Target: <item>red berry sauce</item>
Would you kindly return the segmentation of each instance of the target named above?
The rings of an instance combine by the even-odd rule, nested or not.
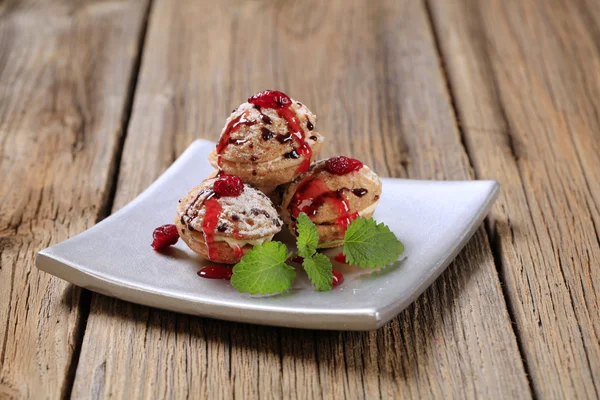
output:
[[[305,140],[305,135],[296,114],[291,108],[292,101],[287,95],[278,91],[266,90],[256,94],[249,98],[248,102],[260,108],[268,108],[275,109],[280,117],[286,120],[288,126],[288,130],[296,142],[299,147],[295,151],[299,156],[303,156],[303,160],[296,172],[304,172],[308,170],[310,166],[310,161],[312,154],[312,150]],[[285,136],[278,135],[278,140],[283,143],[282,140],[285,140]],[[297,157],[286,157],[289,158],[299,158]],[[291,152],[285,154],[293,154]]]
[[[293,263],[302,264],[304,260],[304,258],[300,256],[296,256],[292,258],[289,261]]]
[[[152,246],[155,250],[159,251],[177,243],[179,236],[176,225],[172,224],[168,224],[162,226],[155,229],[153,233],[153,239]]]
[[[342,252],[341,252],[335,256],[334,259],[336,261],[342,263],[347,264],[346,258]]]
[[[343,283],[344,279],[342,273],[334,269],[332,269],[332,275],[333,273],[332,282],[332,286],[335,287]]]
[[[328,159],[325,164],[325,170],[332,174],[339,175],[345,175],[351,172],[359,170],[363,167],[363,163],[358,160],[350,158],[343,156],[336,156]]]
[[[230,280],[233,273],[232,268],[228,267],[212,265],[211,266],[207,266],[201,269],[198,273],[199,277],[210,279],[223,279]]]
[[[269,90],[265,90],[254,95],[249,98],[248,101],[250,103],[258,106],[262,108],[269,108],[276,109],[286,108],[291,105],[291,99],[285,93],[278,91]]]
[[[239,245],[235,245],[234,249],[234,253],[235,257],[239,260],[240,259],[245,255],[245,251]]]
[[[246,142],[246,139],[231,139],[231,135],[239,130],[242,125],[246,125],[249,126],[254,125],[256,121],[247,120],[248,112],[244,112],[243,114],[235,118],[229,122],[222,135],[217,145],[216,149],[217,157],[217,163],[220,168],[222,165],[222,154],[229,144],[234,144],[238,145]]]
[[[358,217],[358,213],[351,213],[349,205],[343,194],[344,189],[340,189],[335,191],[331,190],[324,181],[318,178],[306,178],[299,186],[291,202],[291,213],[296,219],[301,212],[306,213],[310,218],[315,217],[319,209],[325,202],[329,202],[334,205],[338,213],[337,223],[343,233],[346,231],[347,227],[352,221]]]
[[[214,245],[214,235],[222,208],[216,197],[212,197],[205,200],[204,204],[206,208],[205,210],[205,214],[202,225],[202,229],[208,251],[208,257],[211,261],[218,257],[218,253]]]

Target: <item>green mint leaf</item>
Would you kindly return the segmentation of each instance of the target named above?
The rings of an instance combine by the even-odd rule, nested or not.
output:
[[[285,263],[288,255],[287,247],[283,243],[277,242],[267,242],[255,247],[244,255],[238,264],[234,265],[231,281],[231,285],[236,288],[239,292],[254,294],[270,294],[284,291],[290,288],[295,278],[296,273],[295,269]]]
[[[306,213],[300,213],[300,214],[297,220],[297,229],[298,233],[297,242],[298,254],[304,258],[311,258],[316,252],[317,246],[319,242],[319,236],[317,228],[307,215]]]
[[[322,253],[316,253],[313,257],[304,259],[302,264],[310,280],[318,291],[327,291],[331,290],[333,277],[332,272],[332,264],[330,259]]]
[[[384,223],[377,224],[372,218],[367,219],[362,217],[358,218],[349,225],[345,234],[343,252],[349,264],[364,267],[376,268],[385,266],[389,263],[397,260],[399,256],[404,250],[404,246],[389,229]]]

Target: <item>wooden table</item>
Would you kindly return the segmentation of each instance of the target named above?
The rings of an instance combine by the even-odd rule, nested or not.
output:
[[[203,0],[41,1],[0,2],[0,398],[345,398],[599,398],[600,392],[600,1],[594,0],[449,0],[207,1]],[[426,179],[497,179],[503,192],[487,221],[444,274],[408,309],[378,331],[364,333],[297,330],[247,325],[182,315],[131,304],[86,291],[35,270],[35,252],[83,231],[127,203],[150,184],[196,138],[216,139],[230,111],[254,92],[267,88],[277,88],[304,102],[319,116],[317,129],[327,137],[325,156],[342,153],[360,158],[384,176]]]

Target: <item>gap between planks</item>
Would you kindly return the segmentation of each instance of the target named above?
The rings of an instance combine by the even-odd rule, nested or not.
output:
[[[518,332],[514,327],[516,326],[516,321],[513,308],[510,303],[510,299],[506,291],[505,278],[502,272],[502,262],[501,257],[500,244],[498,240],[494,240],[497,236],[495,230],[492,226],[490,219],[487,216],[483,225],[487,235],[487,240],[491,250],[507,311],[510,319],[512,331],[516,341],[519,354],[522,360],[527,380],[532,398],[536,400],[536,394],[533,390],[533,384],[528,363],[524,353],[522,340]],[[430,26],[442,76],[445,81],[452,110],[462,146],[468,159],[471,170],[475,178],[479,178],[477,171],[474,167],[470,148],[467,144],[463,127],[461,123],[458,111],[456,98],[446,66],[444,56],[441,47],[438,28],[435,23],[430,3],[430,0],[423,0],[424,7],[426,12],[427,20]],[[512,155],[516,158],[511,135],[507,133],[508,138]]]
[[[102,207],[95,222],[98,223],[110,215],[115,199],[122,155],[136,92],[140,68],[148,30],[150,16],[154,0],[149,0],[143,17],[142,24],[137,42],[136,49],[137,50],[126,96],[117,147],[115,152],[111,161],[109,174],[111,178],[107,182],[106,196],[102,201]],[[80,318],[77,329],[78,333],[73,351],[66,381],[67,382],[63,392],[61,398],[70,400],[72,392],[77,369],[91,305],[92,297],[92,293],[88,289],[81,288],[81,296],[78,306],[80,310]]]

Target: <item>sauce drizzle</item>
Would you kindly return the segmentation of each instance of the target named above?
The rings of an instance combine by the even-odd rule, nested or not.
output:
[[[331,190],[324,181],[318,178],[306,178],[299,186],[291,202],[291,213],[293,217],[297,218],[300,213],[304,212],[311,218],[317,215],[319,208],[327,202],[333,205],[337,211],[338,216],[336,222],[344,234],[347,228],[352,221],[358,217],[358,212],[351,213],[348,202],[343,195],[343,192],[349,189],[345,188],[335,190]]]

